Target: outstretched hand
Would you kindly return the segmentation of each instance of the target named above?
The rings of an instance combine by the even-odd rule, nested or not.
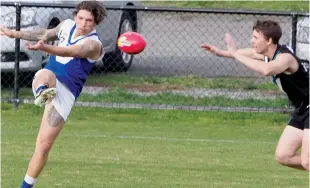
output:
[[[227,33],[225,36],[225,41],[227,45],[227,49],[231,54],[237,51],[237,48],[235,40]]]
[[[0,35],[4,35],[9,37],[12,38],[14,37],[14,31],[11,30],[5,27],[0,25]]]
[[[236,43],[232,37],[228,34],[226,34],[225,37],[225,41],[227,45],[227,50],[223,50],[218,48],[215,46],[207,44],[204,44],[200,45],[200,47],[207,51],[208,51],[214,54],[215,55],[223,57],[233,58],[233,53],[237,51]]]
[[[44,46],[44,41],[42,40],[40,40],[35,44],[34,45],[32,44],[28,41],[27,40],[26,45],[29,50],[34,50],[34,51],[38,50],[42,50]]]
[[[208,51],[214,54],[215,55],[219,55],[219,49],[215,46],[207,44],[201,44],[200,47],[207,51]]]

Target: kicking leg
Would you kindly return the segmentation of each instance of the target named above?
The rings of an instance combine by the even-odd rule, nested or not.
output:
[[[53,143],[60,132],[65,122],[63,118],[57,111],[52,103],[46,104],[39,132],[37,137],[35,149],[34,153],[30,161],[25,179],[21,188],[28,188],[32,187],[35,182],[37,177],[38,177],[46,163],[48,159],[48,155]]]
[[[303,135],[303,130],[296,128],[292,126],[286,126],[278,142],[276,149],[275,156],[275,160],[279,163],[286,166],[298,169],[304,170],[304,168],[301,164],[301,154],[296,152],[301,147],[302,143]]]

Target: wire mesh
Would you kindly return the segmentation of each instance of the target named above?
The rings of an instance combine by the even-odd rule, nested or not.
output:
[[[280,43],[290,46],[292,45],[292,16],[231,13],[223,13],[185,12],[166,10],[161,11],[125,9],[108,9],[108,17],[96,29],[105,48],[106,53],[102,61],[98,61],[89,78],[76,105],[104,107],[114,107],[172,109],[214,110],[243,111],[285,111],[290,107],[287,99],[267,77],[263,77],[234,60],[215,56],[202,50],[199,46],[203,43],[213,44],[220,48],[225,49],[224,35],[229,32],[237,42],[239,48],[250,47],[250,41],[254,22],[259,19],[271,19],[280,23],[283,33]],[[72,13],[73,8],[65,8],[30,6],[22,8],[21,29],[25,31],[44,29],[50,29],[57,26],[60,22],[66,19],[73,19]],[[25,41],[21,39],[19,78],[19,98],[23,101],[32,101],[31,84],[34,73],[44,67],[48,59],[48,54],[38,51],[31,51],[25,48]],[[1,72],[2,100],[11,100],[13,87],[15,52],[15,40],[7,37],[1,37]],[[147,47],[142,53],[133,56],[120,51],[116,44],[118,36],[127,31],[136,31],[143,35],[147,43]],[[297,25],[296,54],[304,60],[306,66],[308,66],[309,54],[305,49],[309,49],[309,16],[299,16]],[[16,11],[14,6],[1,6],[1,23],[10,29],[14,29],[16,22],[15,17]],[[57,40],[49,44],[57,45]]]

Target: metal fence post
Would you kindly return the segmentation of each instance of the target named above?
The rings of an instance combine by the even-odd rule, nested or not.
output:
[[[13,100],[14,106],[14,110],[16,110],[18,106],[19,102],[19,71],[20,53],[20,40],[21,39],[17,38],[15,40],[15,57],[14,82]],[[16,11],[16,31],[20,31],[21,25],[21,4],[19,3],[15,3]]]
[[[298,18],[295,12],[290,13],[292,14],[292,48],[295,54],[296,52],[296,41],[297,43],[296,39],[297,31],[297,26]]]

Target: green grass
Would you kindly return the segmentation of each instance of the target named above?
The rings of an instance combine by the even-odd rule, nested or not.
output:
[[[19,98],[33,98],[33,94],[31,88],[20,88],[19,91]],[[2,88],[1,91],[1,98],[13,98],[14,94],[13,96],[13,89],[11,88]]]
[[[219,106],[242,107],[277,107],[279,108],[288,106],[288,101],[286,98],[280,97],[274,100],[260,99],[262,100],[254,99],[234,99],[223,96],[207,97],[196,98],[191,96],[185,96],[180,94],[164,93],[160,93],[155,95],[149,96],[140,96],[136,94],[123,90],[123,89],[116,88],[106,92],[102,92],[96,95],[92,94],[83,94],[79,97],[79,101],[92,102],[123,102],[127,103],[150,104],[160,104],[183,105],[188,105],[211,106]]]
[[[103,86],[101,85],[120,86],[136,86],[138,85],[148,87],[156,86],[162,89],[165,88],[206,88],[215,89],[219,88],[236,89],[241,89],[250,90],[254,89],[269,90],[278,90],[278,88],[268,80],[269,81],[262,81],[258,78],[234,78],[228,77],[206,78],[192,75],[182,76],[163,77],[155,76],[137,76],[125,74],[109,74],[103,75],[97,74],[99,75],[91,75],[87,80],[86,85],[96,85]]]
[[[142,96],[135,93],[130,93],[130,91],[125,90],[121,88],[116,87],[107,92],[101,92],[97,94],[92,94],[82,93],[78,99],[78,101],[89,102],[105,102],[126,103],[149,104],[157,104],[180,105],[187,105],[210,106],[235,107],[253,107],[286,108],[288,104],[287,98],[281,96],[275,99],[235,99],[220,95],[212,97],[199,97],[187,96],[180,94],[176,94],[165,92],[160,93],[148,96]],[[31,99],[33,98],[31,90],[28,88],[23,88],[20,92],[20,98],[24,99],[26,98]],[[2,91],[2,98],[13,98],[9,91]]]
[[[144,6],[164,6],[175,7],[198,8],[218,8],[233,9],[256,10],[263,10],[286,11],[292,11],[305,12],[309,12],[309,1],[143,1]]]
[[[291,169],[277,164],[274,160],[274,152],[276,143],[287,121],[287,115],[270,113],[199,112],[195,111],[172,111],[125,109],[79,108],[75,107],[61,134],[57,139],[49,157],[47,165],[39,178],[36,187],[59,187],[66,188],[77,187],[146,188],[177,188],[181,187],[192,188],[204,187],[215,188],[227,187],[232,188],[308,188],[308,173]],[[28,163],[34,149],[34,145],[43,108],[36,107],[32,105],[21,105],[15,113],[11,104],[2,104],[1,132],[2,140],[2,160],[1,187],[18,187],[24,177]]]

